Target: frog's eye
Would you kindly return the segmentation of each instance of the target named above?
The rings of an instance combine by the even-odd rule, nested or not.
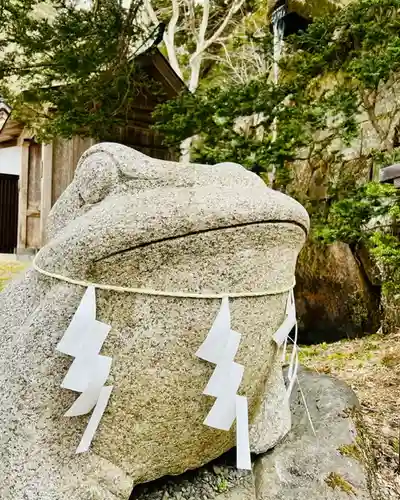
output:
[[[104,153],[96,153],[88,155],[80,165],[75,182],[77,186],[79,194],[85,204],[92,204],[97,203],[104,199],[110,191],[112,187],[117,181],[117,167],[112,159],[104,155]]]

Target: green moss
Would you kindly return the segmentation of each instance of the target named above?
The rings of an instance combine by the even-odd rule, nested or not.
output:
[[[227,480],[223,477],[220,477],[216,487],[217,491],[220,493],[226,492],[228,489],[228,484]]]
[[[385,367],[390,368],[394,368],[400,365],[400,357],[397,353],[393,352],[395,353],[387,353],[381,360],[381,362]]]
[[[355,494],[355,491],[352,485],[347,481],[340,475],[334,472],[331,472],[325,479],[326,484],[333,489],[339,489],[350,495],[351,494]]]
[[[306,366],[313,367],[313,364],[320,361],[329,364],[327,366],[339,368],[346,366],[347,362],[352,362],[360,368],[364,367],[366,363],[374,359],[380,360],[379,350],[381,335],[371,335],[371,338],[365,337],[362,342],[361,348],[356,350],[352,346],[352,341],[344,339],[334,344],[323,343],[318,345],[306,346],[300,346],[299,356],[300,362]]]
[[[349,445],[345,445],[341,446],[338,450],[341,454],[341,455],[356,459],[356,460],[361,461],[362,457],[359,446],[356,444],[351,444]]]
[[[297,0],[289,0],[289,7],[290,9],[307,18],[312,19],[326,15],[332,13],[340,7],[341,2],[338,0],[307,0],[307,2],[300,2]]]
[[[322,343],[317,345],[305,346],[301,346],[301,349],[299,353],[300,360],[301,362],[307,360],[307,358],[317,357],[320,355],[330,347],[330,345],[325,342]]]

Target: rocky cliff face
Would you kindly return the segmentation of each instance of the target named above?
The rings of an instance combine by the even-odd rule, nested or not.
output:
[[[296,275],[297,286],[295,291],[299,325],[300,342],[309,344],[337,340],[341,338],[354,338],[377,331],[380,324],[380,288],[371,283],[358,259],[347,244],[338,242],[332,245],[317,245],[309,242],[300,255]]]
[[[297,282],[296,297],[300,323],[301,341],[309,343],[334,340],[344,337],[354,337],[367,333],[374,333],[380,326],[380,296],[379,281],[372,277],[368,265],[368,255],[355,254],[348,246],[340,243],[328,247],[318,246],[309,242],[300,256],[297,271]],[[372,172],[368,159],[373,150],[388,150],[397,146],[400,123],[400,112],[394,107],[400,96],[400,89],[397,85],[392,84],[381,88],[371,113],[361,111],[358,119],[361,130],[358,138],[349,145],[336,143],[331,146],[342,152],[343,158],[341,166],[334,171],[328,162],[329,150],[326,154],[327,159],[310,160],[309,151],[299,152],[299,159],[290,167],[294,177],[288,191],[295,197],[301,199],[303,195],[313,204],[324,203],[328,198],[328,185],[345,185],[348,180],[357,179],[360,184],[366,182],[372,178],[376,178],[376,172]],[[287,0],[288,12],[294,12],[309,21],[349,4],[353,0]],[[384,303],[384,317],[390,316],[391,327],[393,327],[393,306]],[[269,12],[285,2],[278,0],[269,0]],[[328,89],[333,83],[325,80],[324,84]]]

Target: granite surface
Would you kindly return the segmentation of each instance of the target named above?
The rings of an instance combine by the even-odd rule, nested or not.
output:
[[[369,449],[358,408],[358,400],[350,387],[337,379],[301,368],[290,402],[292,417],[292,429],[283,440],[267,453],[253,456],[253,472],[237,471],[234,466],[235,454],[233,450],[207,465],[179,476],[163,478],[134,488],[129,500],[351,500],[383,500],[382,494],[373,488],[374,482],[372,465],[373,461],[372,455],[368,458]],[[315,436],[306,412],[305,399],[315,431]]]
[[[270,375],[266,383],[265,392],[259,411],[257,412],[250,428],[249,434],[251,446],[251,452],[255,454],[261,454],[271,449],[290,431],[291,425],[291,420],[290,403],[285,392],[281,390],[284,382],[281,366],[281,356],[276,356],[275,363],[271,369]]]
[[[258,458],[255,463],[254,472],[257,500],[362,500],[381,499],[380,495],[372,496],[374,478],[372,469],[369,462],[373,462],[373,456],[368,457],[368,447],[363,436],[363,425],[358,411],[359,403],[353,390],[345,383],[332,377],[304,369],[300,369],[291,399],[292,425],[291,431],[280,444],[270,452]],[[304,401],[305,399],[310,417],[308,417]],[[315,431],[311,427],[310,418]]]
[[[234,446],[234,432],[217,431],[201,424],[214,400],[201,394],[214,368],[193,355],[207,334],[220,305],[218,300],[173,298],[97,290],[97,318],[113,326],[101,352],[114,360],[108,383],[115,387],[89,453],[75,456],[75,450],[89,417],[62,417],[78,395],[59,386],[72,361],[54,350],[84,293],[84,288],[46,277],[30,270],[23,279],[10,285],[0,296],[0,383],[2,388],[0,456],[0,498],[6,500],[127,500],[133,485],[203,466]],[[37,264],[49,271],[99,283],[205,293],[286,289],[292,285],[297,256],[305,240],[309,216],[297,202],[267,188],[257,176],[236,165],[220,167],[178,164],[152,159],[124,146],[100,143],[84,153],[73,182],[52,209],[48,230],[48,244],[40,251]],[[239,392],[249,398],[250,419],[258,429],[252,433],[254,450],[264,451],[282,438],[289,428],[289,410],[282,405],[283,381],[278,375],[277,351],[271,336],[283,319],[287,293],[231,300],[232,327],[243,335],[236,361],[245,365],[245,375]],[[284,421],[279,432],[270,429],[272,421]]]

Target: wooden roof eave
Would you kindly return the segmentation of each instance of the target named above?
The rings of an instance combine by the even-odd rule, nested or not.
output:
[[[185,84],[174,71],[168,61],[156,47],[152,47],[149,51],[143,53],[136,58],[139,64],[146,72],[151,77],[160,83],[165,91],[168,99],[172,99],[187,88]],[[19,139],[25,128],[23,124],[15,120],[10,117],[0,134],[0,148],[2,143],[8,143]],[[152,120],[141,115],[146,112],[151,113],[154,107],[143,105],[136,107],[133,114],[135,118],[141,121],[151,123]],[[27,131],[27,134],[24,134],[24,139],[31,139],[32,135]]]
[[[185,84],[173,69],[167,59],[163,55],[158,48],[153,47],[148,51],[136,57],[136,61],[141,68],[151,77],[162,84],[163,88],[166,92],[168,99],[172,99],[187,88]]]
[[[7,143],[18,139],[22,133],[24,129],[24,125],[21,123],[10,118],[6,123],[4,127],[0,133],[0,147],[2,143]]]

